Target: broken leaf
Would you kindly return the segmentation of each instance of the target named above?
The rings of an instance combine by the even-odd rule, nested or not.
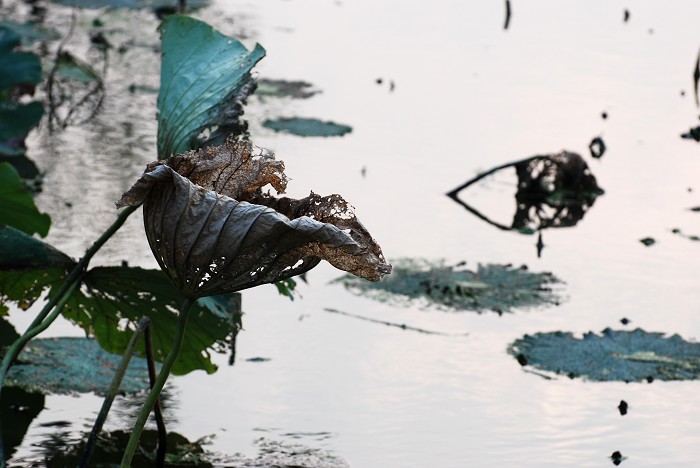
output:
[[[25,346],[16,363],[11,367],[6,379],[6,385],[18,386],[28,391],[36,391],[46,394],[95,393],[99,395],[106,394],[122,357],[119,355],[106,353],[94,339],[71,337],[35,339]],[[120,387],[121,392],[134,393],[150,388],[146,360],[133,357],[131,361]]]
[[[495,167],[474,177],[463,184],[447,193],[449,197],[480,219],[502,230],[513,230],[525,234],[532,234],[547,228],[571,227],[577,224],[594,204],[596,198],[604,192],[598,185],[596,179],[581,156],[573,152],[564,151],[555,154],[534,156],[522,160],[504,164]],[[459,198],[458,194],[475,183],[493,174],[511,167],[515,168],[518,179],[518,184],[515,196],[516,210],[510,225],[492,220]],[[541,252],[540,245],[538,241],[538,252]]]
[[[283,280],[306,272],[324,259],[338,268],[375,281],[392,270],[384,260],[381,250],[355,216],[350,206],[338,195],[323,197],[313,194],[303,200],[278,199],[262,193],[261,187],[269,183],[280,193],[286,186],[283,163],[270,154],[252,155],[250,143],[230,140],[224,145],[175,156],[168,161],[152,163],[132,188],[123,195],[117,206],[144,204],[144,219],[148,241],[159,264],[182,293],[192,298],[237,291],[262,284]]]
[[[384,302],[406,305],[421,303],[449,310],[460,311],[469,310],[479,312],[491,310],[499,313],[510,312],[518,308],[526,308],[558,303],[560,295],[552,288],[559,283],[558,279],[549,273],[530,273],[525,267],[517,268],[507,265],[479,265],[475,271],[470,271],[463,264],[448,265],[443,262],[432,262],[420,259],[400,259],[394,262],[392,274],[376,284],[346,275],[333,281],[340,283],[353,293]]]
[[[312,118],[290,117],[292,118],[279,118],[272,120],[268,119],[263,122],[263,126],[279,132],[283,132],[305,137],[323,137],[342,136],[352,131],[352,127],[345,125],[335,123],[331,121],[322,121],[318,119]]]
[[[243,112],[242,103],[254,89],[255,84],[250,75],[251,68],[265,55],[264,49],[258,44],[251,53],[237,40],[223,35],[204,22],[183,15],[170,15],[160,25],[163,56],[161,67],[161,84],[158,100],[158,158],[163,159],[204,145],[222,143],[230,133],[241,133],[245,125],[238,120]]]
[[[29,234],[37,233],[44,238],[48,233],[51,221],[49,215],[39,212],[34,202],[32,194],[25,189],[23,182],[15,168],[8,163],[0,163],[0,224],[11,226]]]
[[[527,358],[528,364],[539,370],[576,377],[581,377],[594,381],[653,381],[653,379],[668,380],[692,380],[700,378],[700,344],[686,341],[676,334],[665,338],[664,333],[652,333],[639,329],[632,331],[617,331],[606,329],[599,335],[592,332],[587,333],[580,339],[567,332],[538,333],[534,335],[526,335],[509,346],[508,351],[513,357],[522,354]]]

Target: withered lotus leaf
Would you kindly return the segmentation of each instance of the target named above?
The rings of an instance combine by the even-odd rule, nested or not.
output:
[[[223,145],[189,152],[150,164],[139,180],[117,202],[118,207],[143,203],[145,229],[150,246],[160,266],[187,297],[194,298],[231,292],[288,278],[308,271],[324,259],[336,267],[372,281],[377,281],[391,270],[377,244],[355,216],[350,206],[338,195],[323,197],[313,194],[301,200],[274,197],[261,191],[268,183],[279,193],[283,193],[287,183],[283,162],[274,159],[274,155],[262,152],[253,156],[251,143],[231,140]]]

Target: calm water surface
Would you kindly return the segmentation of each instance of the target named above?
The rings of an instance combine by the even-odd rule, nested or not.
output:
[[[192,440],[215,433],[212,450],[255,453],[252,442],[261,436],[329,449],[357,467],[584,467],[611,466],[608,456],[617,449],[627,456],[624,467],[700,466],[700,382],[596,383],[562,377],[548,380],[524,371],[505,349],[523,334],[561,330],[581,334],[606,328],[625,329],[618,320],[628,317],[632,326],[696,340],[700,337],[699,244],[672,233],[671,229],[700,235],[700,215],[687,209],[700,204],[700,146],[678,136],[698,122],[691,77],[700,42],[698,2],[599,2],[515,1],[509,29],[504,32],[505,2],[435,2],[270,0],[265,2],[220,1],[196,14],[250,46],[259,41],[269,52],[256,69],[260,77],[309,81],[323,92],[307,100],[250,99],[247,114],[255,144],[273,149],[287,164],[290,196],[342,193],[390,257],[442,258],[450,262],[527,264],[533,271],[550,271],[565,282],[562,305],[498,316],[393,306],[358,297],[328,282],[341,274],[326,263],[309,273],[294,303],[277,295],[272,285],[243,292],[245,330],[239,335],[236,366],[227,366],[227,355],[215,356],[220,368],[213,376],[198,372],[171,380],[173,422],[168,426]],[[77,257],[114,218],[113,203],[155,156],[155,94],[126,92],[129,83],[158,86],[158,54],[147,47],[158,42],[152,15],[120,12],[118,18],[139,29],[143,47],[111,62],[110,89],[103,112],[87,125],[50,138],[43,132],[32,137],[30,152],[47,173],[44,192],[37,199],[42,209],[56,215],[48,241]],[[542,258],[537,258],[535,237],[500,231],[466,212],[443,194],[481,171],[505,162],[564,149],[583,154],[605,192],[576,227],[546,230]],[[46,407],[32,425],[17,456],[31,456],[50,430],[43,425],[63,419],[75,431],[87,430],[100,407],[99,397],[47,397]],[[156,266],[146,244],[140,217],[134,217],[94,263]],[[352,125],[352,133],[342,138],[314,139],[277,134],[260,125],[265,118],[299,115]],[[514,212],[513,186],[501,175],[462,195],[474,206],[507,225]],[[437,331],[469,334],[463,337],[423,335],[324,312],[326,307]],[[602,136],[609,150],[601,160],[591,160],[587,146],[594,136]],[[48,337],[83,333],[65,321],[47,330]],[[16,311],[12,321],[23,330],[32,315]],[[70,10],[56,9],[63,13],[50,20],[65,29]],[[630,414],[621,418],[616,408],[621,398],[630,403]],[[108,428],[129,427],[128,419],[110,420]],[[657,239],[651,248],[638,242],[644,236]],[[85,25],[98,13],[92,11],[81,17]],[[266,363],[247,362],[252,357],[270,358]],[[630,8],[630,21],[623,23],[623,9]]]

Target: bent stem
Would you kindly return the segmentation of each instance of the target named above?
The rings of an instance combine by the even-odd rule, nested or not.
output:
[[[116,220],[109,227],[93,244],[70,272],[57,291],[49,300],[42,309],[29,326],[26,332],[11,345],[3,359],[0,368],[0,392],[1,392],[5,377],[11,365],[26,343],[30,340],[32,336],[28,336],[34,329],[45,323],[48,315],[54,307],[58,308],[58,303],[62,301],[64,305],[70,296],[75,286],[81,282],[90,260],[116,231],[121,227],[126,220],[139,206],[132,206],[126,208],[120,212]],[[44,327],[44,330],[53,320],[52,318]]]
[[[123,468],[129,468],[142,432],[149,416],[169,375],[171,367],[176,359],[182,345],[187,320],[191,307],[194,303],[194,299],[186,298],[181,305],[177,331],[170,351],[163,363],[161,370],[140,412],[130,437],[120,465]]]

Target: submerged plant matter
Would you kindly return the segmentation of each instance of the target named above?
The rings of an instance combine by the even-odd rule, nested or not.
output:
[[[352,292],[384,302],[400,304],[422,303],[449,310],[462,311],[470,310],[479,312],[492,310],[499,313],[510,312],[518,308],[534,307],[549,304],[559,304],[559,295],[554,288],[560,281],[550,273],[530,273],[525,266],[518,268],[507,265],[479,265],[475,272],[467,269],[464,263],[453,265],[447,265],[443,262],[431,262],[419,259],[401,259],[394,262],[394,270],[391,276],[378,283],[372,283],[346,275],[333,281],[342,284]]]
[[[631,331],[618,331],[606,329],[599,335],[591,332],[584,334],[582,338],[576,338],[570,333],[562,332],[540,333],[533,335],[526,335],[509,346],[508,352],[521,362],[540,370],[566,375],[572,378],[581,377],[595,381],[651,381],[655,379],[664,380],[692,380],[700,378],[700,344],[687,341],[677,335],[665,337],[663,333],[653,333],[638,329]]]

